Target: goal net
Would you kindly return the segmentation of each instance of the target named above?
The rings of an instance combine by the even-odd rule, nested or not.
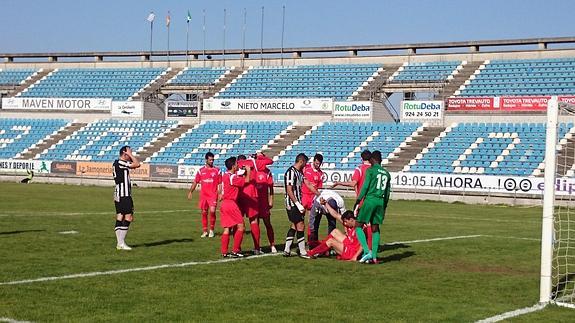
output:
[[[575,197],[575,151],[575,137],[571,131],[575,114],[575,105],[557,101],[555,96],[549,101],[547,122],[545,162],[545,184],[544,188],[543,209],[541,275],[541,288],[540,301],[544,303],[552,302],[558,305],[575,308]]]

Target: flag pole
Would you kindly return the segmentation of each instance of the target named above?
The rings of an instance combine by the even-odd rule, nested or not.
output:
[[[170,11],[168,11],[168,14],[166,22],[167,32],[167,56],[168,66],[170,66]]]
[[[186,36],[186,67],[189,67],[189,26],[191,18],[189,11],[188,9],[187,21]]]
[[[242,69],[244,67],[245,53],[245,47],[246,49],[245,42],[246,31],[247,15],[247,10],[245,7],[244,10],[243,24],[242,31],[242,50],[241,65]]]
[[[282,8],[282,22],[281,41],[281,52],[280,65],[283,66],[284,48],[284,39],[285,21],[285,5],[283,5]]]
[[[223,66],[225,66],[225,60],[226,40],[226,10],[224,7],[224,11],[223,28],[223,50],[222,54]]]
[[[207,10],[203,9],[203,49],[203,67],[205,67],[206,63],[206,11]]]
[[[261,24],[260,43],[260,65],[263,66],[263,46],[264,28],[264,6],[262,6],[261,9]]]
[[[153,42],[153,26],[154,16],[153,10],[148,17],[148,19],[150,23],[150,58],[149,56],[150,63],[150,67],[152,67],[152,60]]]

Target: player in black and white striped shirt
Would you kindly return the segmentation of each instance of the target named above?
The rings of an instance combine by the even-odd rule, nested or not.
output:
[[[304,180],[302,170],[308,161],[308,157],[305,154],[301,153],[297,155],[295,162],[286,172],[284,176],[285,204],[288,217],[291,223],[291,226],[287,234],[284,252],[284,256],[289,257],[291,254],[291,247],[295,235],[298,244],[300,257],[305,258],[309,258],[305,249],[304,226],[304,215],[305,210],[302,204],[302,193],[301,189]]]
[[[140,167],[140,163],[137,158],[133,155],[131,148],[128,146],[123,146],[120,150],[119,158],[113,162],[113,175],[115,183],[114,197],[116,212],[116,217],[115,232],[117,240],[116,250],[132,250],[125,242],[125,238],[130,225],[133,220],[133,201],[131,195],[130,169],[134,169]]]

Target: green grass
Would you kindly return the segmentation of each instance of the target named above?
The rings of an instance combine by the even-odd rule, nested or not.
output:
[[[14,285],[0,285],[0,317],[34,321],[130,321],[289,321],[470,322],[513,310],[534,305],[538,299],[539,280],[540,208],[493,206],[475,206],[434,202],[392,201],[381,233],[384,243],[459,236],[478,235],[482,237],[383,246],[382,265],[365,265],[328,259],[307,260],[274,256],[239,261]],[[200,217],[194,201],[186,201],[184,190],[134,188],[135,219],[126,241],[135,248],[130,252],[116,252],[113,229],[114,213],[111,188],[36,184],[28,185],[0,183],[0,282],[31,279],[42,277],[219,259],[219,239],[201,239]],[[575,311],[549,306],[543,311],[512,319],[517,322],[570,321]],[[272,217],[278,243],[282,243],[288,224],[278,195]],[[245,236],[243,250],[251,250],[251,237]],[[58,232],[74,230],[79,234],[63,235]],[[267,246],[267,238],[262,231],[262,242]]]

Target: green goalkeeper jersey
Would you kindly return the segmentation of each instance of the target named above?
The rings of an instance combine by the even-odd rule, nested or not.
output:
[[[357,200],[360,201],[364,198],[366,199],[383,199],[384,206],[387,206],[390,194],[391,178],[389,172],[380,165],[377,164],[367,169],[364,182]]]

